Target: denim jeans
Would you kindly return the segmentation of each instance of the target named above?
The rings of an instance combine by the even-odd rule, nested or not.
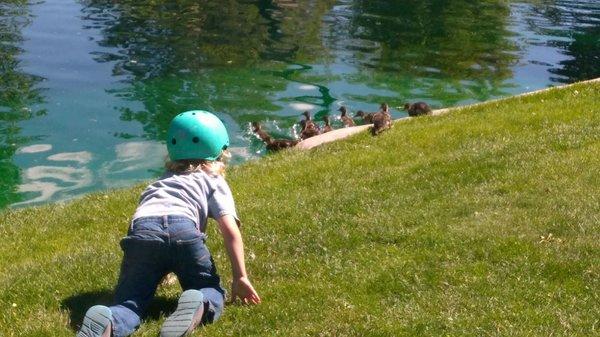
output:
[[[128,336],[138,328],[148,305],[152,298],[161,279],[170,272],[175,272],[183,290],[194,289],[200,290],[204,294],[205,308],[202,323],[210,323],[219,318],[223,309],[225,292],[220,285],[220,280],[212,258],[205,244],[206,235],[198,230],[194,222],[186,217],[169,215],[156,217],[142,217],[133,221],[126,237],[122,239],[121,244],[124,254],[118,283],[115,292],[115,305],[111,306],[113,333],[114,337]]]

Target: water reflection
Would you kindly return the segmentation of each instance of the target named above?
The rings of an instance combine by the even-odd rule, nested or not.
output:
[[[114,62],[114,74],[130,74],[130,87],[114,91],[115,95],[144,103],[144,110],[135,111],[127,107],[121,108],[121,118],[126,121],[140,121],[144,126],[144,138],[162,140],[169,122],[174,115],[182,111],[199,107],[225,113],[239,126],[257,118],[284,119],[278,112],[283,108],[273,102],[272,96],[286,89],[287,80],[273,75],[287,66],[284,62],[304,60],[311,61],[325,52],[320,40],[321,16],[331,8],[332,1],[268,1],[248,2],[230,1],[207,2],[183,1],[175,4],[169,1],[159,1],[152,4],[127,1],[116,4],[106,1],[88,1],[84,11],[91,22],[88,28],[101,29],[104,37],[100,44],[120,49],[118,54],[96,54],[97,60]],[[287,122],[295,121],[296,115]]]
[[[20,148],[15,152],[18,153],[23,153],[27,154],[34,153],[46,152],[51,150],[53,145],[49,144],[32,144],[34,145],[25,146]]]
[[[42,165],[29,167],[23,170],[22,181],[17,190],[25,197],[23,201],[13,204],[13,206],[20,206],[42,202],[46,202],[57,195],[62,195],[63,200],[69,198],[70,194],[89,187],[94,180],[92,171],[87,165],[93,158],[92,152],[84,151],[78,152],[64,152],[47,155],[46,159],[57,165]],[[34,144],[20,149],[17,152],[25,154],[37,154],[51,151],[53,147],[49,144]]]
[[[11,1],[0,3],[0,35],[1,39],[0,48],[0,207],[13,203],[22,199],[16,188],[21,180],[20,170],[12,161],[12,157],[20,146],[36,139],[36,137],[24,136],[23,131],[19,123],[26,120],[45,114],[45,110],[37,107],[43,102],[43,96],[38,86],[42,78],[22,72],[19,56],[23,51],[20,47],[23,38],[21,32],[32,20],[26,1]]]
[[[23,183],[19,185],[19,191],[27,196],[27,200],[12,205],[19,206],[47,201],[60,192],[65,200],[69,198],[69,192],[78,190],[89,186],[93,180],[93,175],[90,169],[86,167],[56,166],[34,166],[24,170],[23,175]]]
[[[600,77],[600,2],[593,0],[576,1],[570,0],[557,0],[555,1],[545,1],[540,4],[533,4],[533,12],[537,15],[532,15],[529,20],[531,29],[541,34],[553,36],[558,38],[550,38],[547,43],[560,48],[570,58],[560,61],[556,66],[550,65],[548,71],[559,76],[552,77],[555,82],[568,83]]]
[[[269,38],[265,43],[265,51],[261,54],[261,58],[267,60],[287,61],[293,63],[309,63],[320,57],[327,57],[327,47],[323,42],[321,37],[322,19],[325,14],[330,11],[335,2],[330,0],[316,1],[266,0],[254,2],[261,15],[265,19]]]
[[[336,15],[329,18],[330,27],[329,40],[341,52],[340,57],[344,63],[353,65],[363,70],[346,78],[349,82],[366,83],[371,87],[388,89],[395,93],[395,97],[383,97],[379,99],[422,99],[446,106],[469,100],[484,100],[505,94],[510,85],[505,81],[512,76],[511,66],[517,61],[518,46],[511,40],[512,33],[506,28],[511,11],[506,1],[353,1],[337,9]],[[371,100],[375,97],[354,95],[349,98]]]
[[[133,141],[119,144],[114,148],[115,159],[102,165],[98,171],[99,179],[103,181],[103,185],[109,188],[127,186],[131,178],[130,173],[151,170],[155,170],[157,174],[160,173],[167,153],[164,145],[158,142],[146,141]]]
[[[114,159],[104,163],[97,169],[92,166],[94,155],[89,151],[46,153],[46,160],[56,165],[40,165],[27,168],[23,172],[22,181],[17,190],[25,196],[27,200],[13,204],[19,206],[38,203],[58,198],[67,200],[70,196],[82,193],[90,188],[94,182],[101,182],[103,188],[111,188],[127,186],[131,181],[131,174],[152,170],[159,175],[166,156],[166,150],[163,144],[151,141],[135,141],[117,144],[114,148]],[[36,144],[20,149],[21,153],[35,153],[48,152],[52,150],[47,144]]]
[[[46,158],[51,161],[66,162],[75,162],[79,164],[85,164],[89,163],[92,159],[92,153],[85,151],[79,151],[81,152],[60,153],[54,154]]]
[[[323,46],[320,42],[321,17],[331,8],[334,1],[236,1],[232,0],[199,2],[190,0],[174,2],[165,0],[150,3],[128,0],[117,2],[109,1],[90,0],[85,2],[85,18],[89,23],[86,28],[103,30],[104,39],[99,43],[104,46],[116,46],[120,48],[119,54],[96,54],[100,61],[119,61],[114,69],[115,73],[129,72],[139,80],[173,74],[197,73],[216,66],[252,65],[265,60],[308,61],[323,53]]]

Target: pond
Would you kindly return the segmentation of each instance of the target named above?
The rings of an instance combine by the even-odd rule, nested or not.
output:
[[[361,109],[375,110],[384,101],[396,108],[406,101],[426,100],[434,107],[446,107],[487,100],[600,76],[600,2],[560,0],[514,1],[501,0],[315,1],[262,1],[238,0],[200,1],[66,0],[29,1],[9,0],[0,5],[0,207],[33,205],[76,197],[88,192],[131,185],[160,175],[166,153],[163,142],[170,119],[180,111],[204,109],[216,112],[230,130],[234,164],[264,155],[264,148],[250,133],[250,121],[261,121],[270,132],[291,138],[302,111],[309,110],[319,118],[327,113],[334,117],[342,103],[354,111]],[[394,107],[391,112],[396,119],[406,114]]]

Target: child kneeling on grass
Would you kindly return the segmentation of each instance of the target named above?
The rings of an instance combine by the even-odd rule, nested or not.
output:
[[[229,139],[224,125],[214,114],[198,110],[181,113],[172,120],[168,133],[167,144],[170,160],[166,165],[167,171],[163,177],[147,187],[142,194],[127,235],[120,243],[124,253],[119,279],[115,292],[115,305],[109,307],[97,305],[88,309],[77,337],[121,337],[130,335],[137,329],[161,279],[171,271],[177,275],[183,290],[176,309],[164,322],[160,332],[161,337],[172,337],[188,335],[198,324],[210,323],[218,319],[223,310],[225,294],[212,258],[205,245],[206,235],[204,234],[208,217],[214,218],[217,222],[231,263],[233,276],[231,296],[234,301],[237,297],[244,303],[257,304],[261,301],[246,274],[242,240],[232,194],[223,176],[225,168],[223,160],[228,154]]]

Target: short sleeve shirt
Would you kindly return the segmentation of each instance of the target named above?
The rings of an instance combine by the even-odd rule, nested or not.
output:
[[[150,216],[179,215],[185,216],[193,220],[201,231],[205,231],[208,217],[217,219],[225,215],[232,215],[240,225],[236,211],[233,197],[230,189],[225,179],[221,176],[212,176],[202,171],[186,174],[175,174],[168,172],[158,180],[148,186],[142,194],[133,219]]]

